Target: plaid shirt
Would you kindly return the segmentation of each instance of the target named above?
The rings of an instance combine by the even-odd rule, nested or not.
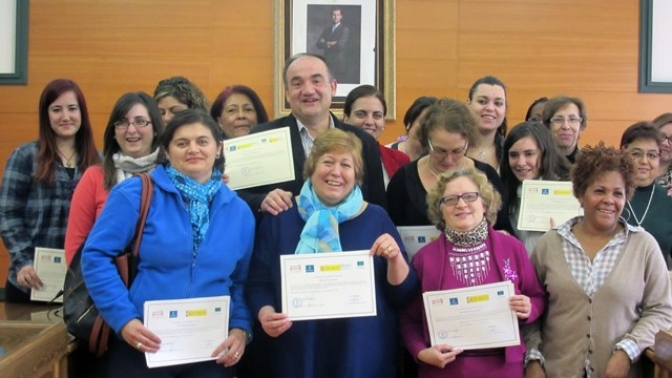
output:
[[[580,216],[574,218],[560,226],[557,231],[561,238],[563,252],[572,276],[588,296],[592,297],[605,282],[624,248],[629,233],[644,230],[630,225],[621,218],[619,221],[624,229],[613,237],[595,256],[594,261],[591,261],[570,229],[584,218]],[[622,350],[628,355],[631,361],[635,361],[639,356],[641,352],[635,341],[625,339],[616,343],[614,350]],[[530,360],[541,360],[543,365],[543,357],[538,349],[534,348],[528,351],[526,358],[526,362]],[[586,359],[586,377],[591,378],[591,372],[588,359]]]
[[[30,290],[17,284],[17,273],[23,266],[33,264],[34,252],[35,247],[55,248],[60,249],[64,248],[64,241],[71,198],[76,185],[81,177],[81,173],[77,167],[72,179],[60,162],[56,162],[55,183],[51,185],[35,181],[34,175],[37,168],[37,160],[38,146],[37,142],[30,142],[19,147],[11,154],[5,168],[0,191],[0,235],[10,255],[10,266],[8,280],[15,286],[25,292]]]

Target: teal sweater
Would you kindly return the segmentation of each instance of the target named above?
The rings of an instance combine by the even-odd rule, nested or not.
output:
[[[657,242],[669,267],[672,249],[672,207],[672,198],[667,196],[666,189],[658,184],[653,184],[645,187],[637,187],[632,199],[629,202],[632,209],[626,204],[624,208],[622,216],[630,225],[637,226],[636,218],[641,222],[641,226],[648,232],[653,235]],[[647,212],[646,212],[650,197],[651,202]],[[652,190],[654,190],[652,198],[651,196]],[[642,219],[645,212],[646,216]]]

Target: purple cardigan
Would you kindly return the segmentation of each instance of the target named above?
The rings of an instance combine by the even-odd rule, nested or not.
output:
[[[400,319],[401,332],[405,345],[415,359],[420,351],[430,346],[430,340],[422,298],[422,293],[429,291],[446,290],[453,289],[449,287],[439,287],[439,283],[442,269],[450,269],[443,259],[448,241],[442,236],[422,248],[413,258],[412,264],[421,282],[421,291],[410,305],[401,312]],[[546,294],[539,282],[533,266],[530,261],[524,245],[514,237],[495,231],[489,226],[489,238],[494,265],[492,273],[498,274],[500,280],[509,279],[513,282],[516,294],[522,294],[528,296],[531,302],[531,312],[529,318],[519,324],[529,324],[535,321],[544,312],[546,304]],[[521,345],[505,348],[505,357],[507,362],[523,362],[525,349],[521,334]],[[509,263],[505,274],[505,263],[508,259]]]

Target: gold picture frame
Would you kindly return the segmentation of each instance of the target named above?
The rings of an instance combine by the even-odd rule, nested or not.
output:
[[[339,8],[343,17],[342,23],[350,29],[351,41],[348,52],[350,57],[345,59],[347,68],[343,70],[343,80],[337,84],[337,92],[333,99],[331,110],[338,115],[342,115],[344,102],[348,92],[358,85],[365,84],[375,85],[384,94],[388,110],[386,118],[395,120],[396,110],[395,63],[396,59],[395,42],[395,0],[389,0],[360,0],[274,0],[274,112],[276,118],[288,115],[291,111],[285,97],[285,89],[282,75],[285,62],[290,56],[302,52],[314,53],[321,55],[315,42],[320,39],[321,31],[326,30],[325,23],[331,16],[334,9]]]

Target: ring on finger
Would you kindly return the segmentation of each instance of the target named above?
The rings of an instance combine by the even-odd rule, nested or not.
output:
[[[393,251],[393,247],[392,246],[388,246],[387,248],[387,252],[390,253]]]
[[[138,342],[136,345],[136,349],[141,349],[143,345],[141,342]]]
[[[240,353],[236,352],[233,357],[237,359],[239,358],[239,354]]]

